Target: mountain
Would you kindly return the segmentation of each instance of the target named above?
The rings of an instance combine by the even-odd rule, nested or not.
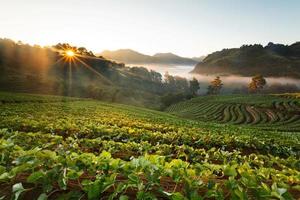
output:
[[[240,48],[224,49],[222,51],[218,51],[208,55],[203,61],[198,63],[192,71],[191,73],[205,74],[212,75],[231,75],[252,76],[258,74],[262,74],[263,76],[276,77],[289,77],[300,78],[300,42],[297,42],[291,45],[275,44],[270,42],[267,46],[263,47],[264,46],[258,44],[252,45],[244,45]]]
[[[118,62],[133,64],[150,63],[152,58],[151,56],[145,55],[138,52],[134,51],[130,49],[119,49],[121,50],[112,51],[106,50],[99,54],[101,56],[102,56],[107,59],[114,60]]]
[[[101,56],[108,59],[114,60],[118,62],[122,62],[128,64],[152,64],[171,65],[195,65],[199,62],[196,60],[194,60],[190,58],[181,57],[177,55],[170,53],[158,53],[152,56],[139,53],[130,49],[119,49],[121,50],[111,51],[106,50],[99,54]]]

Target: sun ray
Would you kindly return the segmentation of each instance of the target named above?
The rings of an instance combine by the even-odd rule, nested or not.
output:
[[[104,79],[107,83],[112,84],[112,82],[100,73],[87,64],[83,61],[77,57],[74,57],[74,59],[75,59],[85,66],[87,68],[98,75],[99,76]]]
[[[69,95],[73,94],[72,93],[72,65],[71,61],[68,62],[69,66],[68,64],[69,72]]]
[[[63,60],[66,58],[62,57],[59,59],[54,63],[52,64],[55,65],[61,61],[65,61]]]
[[[77,62],[75,62],[75,59],[72,59],[71,61],[72,65],[76,67],[77,69],[78,67]]]
[[[78,62],[79,64],[80,62],[83,66],[97,75],[106,83],[110,85],[113,85],[113,83],[107,78],[89,65],[79,58],[98,59],[100,59],[99,58],[86,55],[82,55],[78,53],[76,53],[76,50],[71,48],[67,49],[66,50],[63,46],[59,47],[63,50],[56,49],[56,50],[62,57],[55,62],[54,64],[56,64],[62,61],[64,66],[67,64],[68,76],[68,95],[70,96],[72,95],[73,83],[73,67],[79,68]]]

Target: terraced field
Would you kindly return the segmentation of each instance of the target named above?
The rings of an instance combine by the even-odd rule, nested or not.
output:
[[[288,98],[272,95],[253,95],[249,96],[233,95],[229,95],[227,96],[210,96],[200,97],[173,105],[166,109],[167,112],[186,118],[202,121],[210,121],[238,125],[249,125],[249,127],[257,127],[263,129],[269,129],[287,131],[300,131],[300,100],[292,97],[292,95]]]
[[[300,198],[300,135],[294,132],[252,129],[233,125],[184,119],[170,114],[136,107],[83,99],[63,98],[51,96],[0,93],[0,99],[4,100],[0,105],[0,199],[23,199],[27,200],[64,199],[76,200],[81,199],[98,200],[96,199],[123,200],[132,199],[145,200],[168,199],[172,200],[233,199],[271,199],[288,200]],[[219,113],[226,111],[234,113],[245,107],[224,106],[215,103],[225,98],[201,106],[211,112],[218,105]],[[265,109],[273,105],[273,97],[257,97],[256,101],[265,103],[260,106]],[[239,97],[239,105],[244,105],[245,98]],[[231,103],[236,99],[227,97],[226,102]],[[227,120],[238,121],[238,116],[234,119],[229,116]],[[287,104],[275,104],[280,107]],[[251,117],[248,123],[254,123]]]
[[[276,96],[288,98],[295,98],[300,99],[300,93],[285,93],[283,94],[277,94]]]

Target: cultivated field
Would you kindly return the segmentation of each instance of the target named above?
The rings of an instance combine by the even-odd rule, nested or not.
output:
[[[252,97],[249,103],[249,97],[213,97],[204,104],[200,98],[185,103],[186,108],[191,110],[190,115],[181,103],[170,107],[169,112],[189,117],[197,120],[186,119],[171,114],[130,106],[106,103],[85,99],[62,98],[58,97],[0,93],[0,118],[0,199],[91,199],[171,199],[175,200],[222,199],[300,199],[300,143],[298,110],[300,105],[297,100],[270,96],[260,96]],[[247,124],[244,126],[238,126],[233,124]]]
[[[287,94],[282,96],[274,95],[250,95],[252,96],[242,95],[212,96],[200,97],[170,106],[166,111],[179,116],[200,121],[211,121],[221,123],[240,125],[250,125],[249,127],[267,130],[268,129],[298,132],[300,131],[300,100],[292,97],[297,95]]]

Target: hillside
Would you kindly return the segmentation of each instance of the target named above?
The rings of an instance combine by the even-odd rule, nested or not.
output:
[[[270,130],[250,129],[243,127],[184,119],[165,113],[141,108],[86,99],[77,99],[54,96],[48,96],[6,93],[0,92],[0,146],[1,152],[0,175],[0,196],[7,200],[17,195],[21,199],[177,199],[224,199],[224,195],[230,199],[249,199],[299,199],[299,160],[300,152],[299,145],[300,139],[299,134],[292,132],[283,132]],[[268,103],[270,98],[262,96],[254,101],[259,102],[265,99]],[[215,103],[226,102],[233,102],[226,97],[224,100],[214,100]],[[245,98],[240,97],[239,103],[245,102]]]
[[[291,45],[286,45],[269,43],[268,45],[264,47],[261,45],[245,45],[239,48],[225,49],[221,51],[215,52],[209,55],[201,62],[196,65],[192,73],[215,75],[230,75],[253,76],[257,74],[262,74],[263,76],[276,77],[289,77],[300,78],[300,41]]]
[[[139,67],[130,68],[126,66],[104,58],[95,56],[94,54],[83,47],[73,47],[68,44],[59,44],[49,47],[32,46],[25,44],[15,42],[8,39],[0,39],[0,89],[5,91],[37,93],[57,95],[64,95],[82,97],[88,97],[108,101],[144,106],[158,109],[160,105],[159,97],[167,92],[170,92],[169,88],[165,87],[160,73],[153,71],[149,71],[145,68]],[[75,56],[71,58],[65,55],[65,49],[71,49],[75,52]],[[180,88],[172,87],[172,93],[181,90]]]
[[[294,98],[294,95],[290,94],[284,95],[236,95],[214,96],[207,96],[195,98],[188,101],[181,102],[170,106],[166,111],[180,117],[202,121],[207,121],[216,122],[224,124],[232,124],[240,126],[246,126],[252,128],[257,128],[263,130],[300,131],[300,103],[299,99]],[[289,97],[291,98],[284,98]]]
[[[192,57],[192,59],[196,61],[201,62],[205,59],[206,56],[201,56],[199,57]]]
[[[103,56],[105,58],[117,61],[118,62],[122,62],[128,64],[152,64],[171,65],[193,65],[197,64],[197,60],[194,60],[190,58],[181,57],[171,53],[158,53],[152,56],[139,53],[130,49],[119,49],[121,50],[111,51],[104,51],[100,54],[99,55]]]

